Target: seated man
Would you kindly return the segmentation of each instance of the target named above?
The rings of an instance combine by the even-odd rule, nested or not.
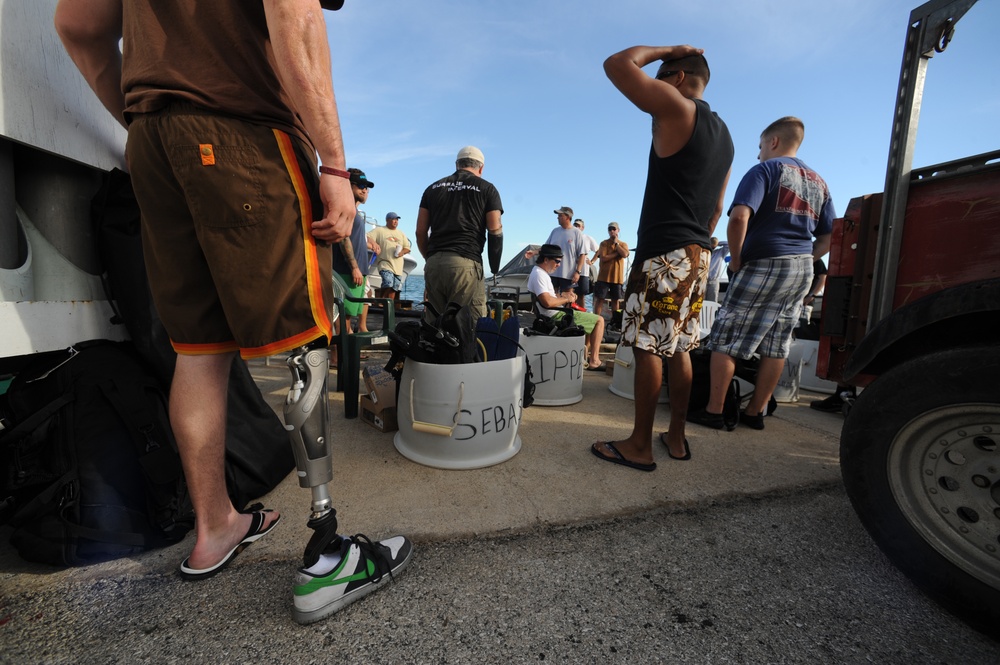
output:
[[[556,295],[550,276],[559,266],[563,258],[563,250],[556,244],[543,244],[536,257],[536,265],[532,270],[527,283],[527,289],[536,295],[539,314],[557,320],[565,316],[565,312],[548,309],[555,307],[568,307],[577,300],[572,290]],[[587,342],[589,346],[588,364],[587,370],[604,371],[605,367],[600,360],[599,353],[605,326],[603,317],[587,312],[573,311],[573,323],[580,325],[587,334]]]

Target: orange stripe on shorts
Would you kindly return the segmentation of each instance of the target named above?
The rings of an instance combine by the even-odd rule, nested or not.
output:
[[[277,355],[305,345],[322,336],[323,332],[316,326],[306,331],[292,337],[277,341],[264,346],[243,348],[240,351],[242,358],[246,360]]]
[[[332,325],[324,303],[320,272],[315,240],[311,232],[311,223],[313,219],[312,202],[307,190],[305,178],[295,154],[290,137],[279,129],[273,129],[274,134],[300,205],[300,215],[307,275],[307,285],[314,320],[320,330],[329,340],[332,336]]]
[[[238,344],[234,341],[218,343],[194,344],[188,344],[176,342],[171,339],[171,344],[175,352],[181,355],[214,355],[226,353],[239,350]]]

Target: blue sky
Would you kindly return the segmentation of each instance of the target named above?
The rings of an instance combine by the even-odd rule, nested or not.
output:
[[[806,139],[798,154],[827,180],[839,215],[853,197],[883,190],[890,129],[906,24],[917,0],[744,0],[660,1],[522,0],[466,2],[458,0],[348,0],[340,12],[326,13],[333,57],[333,74],[349,166],[360,167],[376,185],[362,210],[384,223],[385,213],[395,211],[411,240],[422,191],[428,184],[452,172],[457,149],[472,143],[486,156],[485,178],[497,185],[504,203],[505,261],[527,243],[543,241],[555,224],[554,208],[570,205],[596,239],[604,239],[607,222],[618,221],[625,240],[634,245],[650,141],[650,119],[620,95],[605,77],[601,64],[608,55],[633,45],[690,44],[704,49],[713,73],[705,98],[727,123],[737,146],[726,206],[742,174],[756,162],[758,135],[767,124],[784,115],[798,115],[806,125]],[[957,25],[954,42],[930,62],[913,166],[928,165],[1000,148],[1000,48],[996,41],[1000,1],[980,0]],[[715,234],[725,236],[725,216]]]

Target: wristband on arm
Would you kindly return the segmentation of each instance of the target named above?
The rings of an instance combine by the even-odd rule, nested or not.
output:
[[[350,173],[345,170],[336,169],[331,167],[324,166],[319,166],[319,170],[321,174],[333,175],[346,179],[350,180]]]

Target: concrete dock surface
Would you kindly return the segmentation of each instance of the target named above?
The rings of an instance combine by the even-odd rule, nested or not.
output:
[[[633,402],[609,393],[610,376],[584,371],[583,400],[571,406],[526,408],[519,426],[522,449],[506,462],[482,469],[444,470],[416,464],[395,451],[392,433],[381,433],[359,419],[343,419],[343,394],[331,392],[335,482],[330,486],[343,534],[363,533],[376,540],[402,532],[414,541],[417,549],[409,569],[384,590],[313,626],[298,626],[291,618],[291,579],[311,532],[306,526],[310,496],[292,474],[262,501],[283,514],[282,524],[239,556],[225,572],[206,582],[184,583],[175,572],[193,541],[98,565],[61,570],[24,562],[6,543],[11,529],[0,528],[0,663],[213,662],[627,662],[1000,662],[998,646],[928,601],[882,557],[853,514],[839,483],[838,444],[843,417],[808,409],[808,401],[824,396],[804,393],[798,403],[782,404],[760,432],[742,426],[729,433],[688,424],[692,461],[671,461],[662,445],[653,446],[658,470],[646,473],[600,461],[587,450],[593,441],[621,439],[631,430]],[[254,361],[250,367],[267,400],[279,411],[289,381],[283,363]],[[658,407],[657,432],[668,425],[667,405]],[[373,351],[372,364],[385,358]]]

